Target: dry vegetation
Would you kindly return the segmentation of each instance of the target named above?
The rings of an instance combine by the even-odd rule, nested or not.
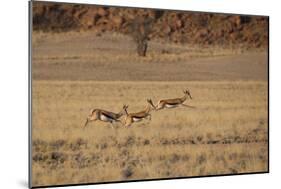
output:
[[[33,121],[33,181],[34,185],[94,182],[110,181],[128,179],[144,179],[166,177],[190,176],[231,173],[258,172],[267,170],[267,85],[262,82],[129,82],[51,82],[39,81],[34,83],[33,98],[34,96]],[[112,129],[108,123],[98,122],[93,122],[83,130],[83,124],[90,108],[95,107],[112,110],[118,112],[124,103],[129,103],[131,112],[142,109],[146,106],[145,97],[156,99],[167,97],[176,97],[181,95],[181,89],[187,87],[191,89],[194,100],[189,102],[198,109],[190,109],[182,108],[153,112],[151,121],[148,120],[134,125],[130,128],[125,128],[120,124],[116,124],[116,129]]]
[[[256,172],[263,172],[268,170],[268,129],[267,56],[266,51],[245,52],[238,50],[189,47],[166,43],[164,47],[160,42],[152,41],[151,52],[147,57],[142,58],[132,55],[132,43],[126,36],[114,35],[91,36],[91,33],[67,33],[54,35],[33,32],[33,82],[32,87],[33,103],[32,166],[33,186],[128,180],[222,174]],[[141,110],[146,107],[146,98],[150,98],[155,102],[160,99],[183,96],[182,89],[190,88],[193,99],[187,103],[197,107],[196,109],[180,108],[152,112],[152,120],[133,124],[131,128],[126,128],[119,124],[113,130],[108,123],[92,122],[83,130],[83,125],[91,108],[99,108],[119,112],[124,104],[129,104],[129,112]]]

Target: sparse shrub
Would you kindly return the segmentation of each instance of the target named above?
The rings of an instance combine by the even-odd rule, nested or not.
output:
[[[107,157],[104,159],[107,164],[110,160],[110,157]]]
[[[165,156],[163,155],[159,155],[159,160],[161,161],[165,160]]]
[[[135,159],[130,159],[127,163],[128,166],[131,167],[136,167],[139,162],[139,160]]]
[[[240,143],[241,141],[241,137],[239,136],[235,136],[234,139],[233,143],[234,142]]]
[[[230,173],[235,174],[239,173],[237,172],[239,171],[233,168],[229,168]]]
[[[263,126],[265,123],[265,121],[261,119],[259,122],[259,126]]]
[[[86,145],[87,143],[87,141],[81,138],[78,138],[76,142],[77,144],[77,145],[81,146],[82,145]]]
[[[243,168],[241,169],[246,169],[246,161],[245,160],[241,160],[239,163],[239,167]]]
[[[100,144],[100,149],[106,149],[108,147],[107,143],[104,143]]]
[[[207,158],[206,160],[206,155],[204,154],[202,154],[198,156],[197,159],[197,163],[200,165],[206,162]]]
[[[32,142],[32,146],[42,145],[46,145],[48,143],[44,141],[39,139],[37,139]]]
[[[212,133],[207,133],[207,135],[206,136],[208,141],[213,139],[213,137]]]
[[[72,159],[74,160],[73,165],[74,167],[83,168],[88,167],[91,162],[91,159],[87,157],[81,152],[80,153],[74,154]]]
[[[182,160],[186,162],[187,161],[189,161],[191,157],[189,156],[191,155],[183,155],[182,158]]]
[[[170,143],[171,142],[167,139],[164,138],[160,139],[160,143],[163,145],[169,145]]]
[[[32,146],[34,148],[36,152],[45,152],[47,150],[48,144],[48,143],[39,139],[35,140],[34,139]]]
[[[121,167],[125,167],[126,165],[126,161],[123,161],[120,163]]]
[[[99,160],[100,158],[101,157],[97,154],[93,154],[91,158],[93,160]]]
[[[180,140],[177,138],[176,138],[171,141],[173,145],[174,144],[175,145],[180,144]]]
[[[133,175],[133,171],[132,167],[128,166],[130,167],[126,167],[122,172],[122,175],[125,179],[131,177]]]
[[[129,151],[127,149],[123,149],[120,154],[122,156],[128,156],[129,155]]]
[[[192,144],[196,144],[196,140],[192,137],[191,136],[190,143]]]
[[[64,140],[57,140],[55,141],[50,143],[50,146],[55,150],[57,150],[66,144],[66,141]]]
[[[33,156],[32,160],[33,158],[33,161],[38,162],[42,162],[46,160],[47,159],[47,155],[46,157],[43,153],[37,153]]]
[[[236,160],[237,158],[237,153],[231,153],[228,155],[228,159],[231,160]]]
[[[170,171],[166,171],[164,174],[166,175],[164,176],[170,176],[171,174],[171,172]]]
[[[173,154],[170,159],[170,160],[171,163],[175,163],[179,161],[180,160],[180,156],[177,154]]]
[[[202,142],[203,138],[203,136],[197,136],[197,140],[198,142]]]
[[[124,145],[125,146],[130,146],[134,144],[135,142],[135,137],[131,136],[129,136],[129,138],[128,136]]]
[[[75,151],[81,149],[82,147],[87,148],[87,141],[83,139],[79,138],[76,140],[76,141],[71,143],[70,146],[71,150]]]
[[[266,159],[266,155],[265,157],[264,153],[262,153],[258,155],[258,158],[263,161],[267,160]]]
[[[62,153],[58,152],[52,152],[50,155],[50,159],[54,161],[56,161],[62,163],[66,160],[66,155]]]
[[[150,144],[150,140],[146,139],[145,139],[143,143],[143,145],[149,145]]]

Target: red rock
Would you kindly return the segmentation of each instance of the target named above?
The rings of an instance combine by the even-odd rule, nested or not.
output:
[[[104,16],[108,15],[108,12],[104,9],[106,8],[99,7],[97,11],[97,14],[100,16]]]

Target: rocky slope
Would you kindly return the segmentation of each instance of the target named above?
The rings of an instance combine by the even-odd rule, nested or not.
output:
[[[33,26],[34,30],[40,30],[48,32],[60,32],[72,30],[94,30],[99,34],[109,31],[119,32],[130,35],[132,23],[137,19],[150,20],[151,31],[149,33],[150,38],[167,40],[178,43],[183,43],[205,45],[238,46],[244,46],[251,48],[268,47],[268,17],[256,16],[217,14],[180,11],[155,10],[149,9],[128,8],[116,7],[107,7],[90,5],[68,4],[64,4],[41,2],[33,2]]]

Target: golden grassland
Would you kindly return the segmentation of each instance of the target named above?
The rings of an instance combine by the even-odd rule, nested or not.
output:
[[[251,50],[236,48],[192,46],[153,40],[149,41],[147,56],[141,58],[135,55],[135,46],[130,37],[114,33],[104,33],[98,36],[93,32],[77,32],[49,33],[33,32],[32,39],[33,48],[32,67],[32,181],[32,186],[102,182],[126,180],[162,178],[257,172],[264,172],[268,170],[268,113],[267,74],[268,66],[266,49]],[[108,123],[96,121],[83,128],[87,116],[91,108],[99,108],[115,112],[120,112],[124,104],[129,105],[128,112],[134,112],[142,110],[147,106],[146,99],[151,98],[155,104],[159,99],[181,97],[186,88],[190,89],[193,98],[186,103],[197,107],[193,109],[183,107],[152,112],[152,119],[133,124],[129,129],[118,123],[114,124],[114,128]]]
[[[34,80],[32,86],[33,105],[32,110],[33,119],[32,142],[32,186],[61,184],[90,183],[96,182],[143,179],[239,173],[256,172],[263,172],[268,170],[268,124],[268,98],[266,81],[188,81],[176,82],[136,81],[42,81]],[[191,90],[192,100],[188,100],[188,104],[196,106],[196,110],[183,107],[153,112],[151,121],[147,120],[134,124],[130,128],[126,128],[120,123],[115,124],[115,129],[111,128],[109,123],[99,122],[91,122],[86,128],[82,127],[91,108],[99,108],[115,112],[120,111],[124,103],[129,105],[128,112],[135,112],[143,109],[147,106],[146,99],[151,98],[155,104],[159,99],[179,97],[183,95],[182,90],[187,88]]]

